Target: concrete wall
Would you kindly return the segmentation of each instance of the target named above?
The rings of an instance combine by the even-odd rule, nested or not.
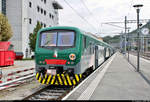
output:
[[[0,0],[0,14],[2,11],[2,0]]]
[[[32,54],[29,52],[31,52],[28,44],[29,42],[29,34],[33,32],[33,30],[35,27],[37,23],[37,21],[41,22],[47,25],[45,26],[47,27],[52,26],[56,26],[58,23],[58,11],[54,9],[54,8],[52,4],[53,0],[46,0],[46,4],[45,5],[44,0],[6,0],[6,6],[7,4],[6,10],[7,14],[6,14],[10,23],[12,27],[13,32],[13,36],[10,40],[14,46],[15,52],[22,52],[24,53],[24,57],[26,57],[26,49],[28,49],[28,52],[27,57],[28,57]],[[37,6],[38,6],[44,10],[46,11],[46,15],[42,14],[41,15],[41,10],[39,13],[37,10]],[[49,16],[50,12],[54,17],[54,19],[50,18]],[[32,7],[29,7],[29,2],[33,3],[32,4]],[[29,19],[33,20],[32,21],[32,24],[29,24]]]
[[[13,36],[10,40],[15,47],[14,48],[15,51],[18,52],[22,51],[22,7],[21,3],[22,5],[22,0],[6,0],[6,9],[7,13],[6,15],[9,21],[9,22],[11,25],[13,32]]]

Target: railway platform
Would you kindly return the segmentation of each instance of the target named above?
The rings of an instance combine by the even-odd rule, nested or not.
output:
[[[137,72],[136,69],[136,57],[132,55],[130,55],[130,60],[128,63],[127,57],[118,52],[117,52],[109,59],[99,68],[94,72],[78,86],[71,92],[65,97],[61,100],[150,100],[150,61],[140,58],[140,72]]]

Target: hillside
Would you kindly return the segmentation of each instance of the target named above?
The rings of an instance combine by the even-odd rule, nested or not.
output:
[[[119,43],[120,41],[120,35],[116,35],[112,37],[111,36],[107,36],[103,37],[103,41],[110,44],[111,43]]]

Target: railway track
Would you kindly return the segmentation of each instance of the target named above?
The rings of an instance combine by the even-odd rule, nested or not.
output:
[[[29,96],[24,98],[23,100],[60,100],[65,96],[78,85],[89,76],[92,72],[88,72],[85,79],[84,77],[82,80],[82,81],[75,86],[54,86],[50,85],[40,90]]]
[[[60,100],[68,93],[74,88],[72,87],[64,87],[58,86],[60,87],[56,86],[47,86],[47,87],[29,96],[23,99],[24,100]]]
[[[94,71],[92,73],[91,71],[87,71],[86,77],[83,78],[79,84],[78,82],[78,85],[74,86],[69,86],[71,87],[67,86],[53,86],[51,85],[44,88],[38,91],[37,91],[31,95],[24,98],[23,100],[60,100],[64,98],[62,97],[64,97],[71,91],[76,87],[83,81],[89,77]]]
[[[140,52],[140,57],[144,58],[145,59],[150,60],[150,53],[145,54],[141,54]],[[130,52],[130,54],[137,56],[137,53],[135,52]]]

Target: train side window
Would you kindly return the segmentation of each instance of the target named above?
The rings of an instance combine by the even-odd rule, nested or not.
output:
[[[92,54],[92,43],[90,42],[89,46],[90,44],[90,54]]]
[[[83,47],[86,48],[86,37],[84,35],[83,40]]]
[[[95,46],[93,45],[92,47],[93,51],[92,49],[94,55]]]

